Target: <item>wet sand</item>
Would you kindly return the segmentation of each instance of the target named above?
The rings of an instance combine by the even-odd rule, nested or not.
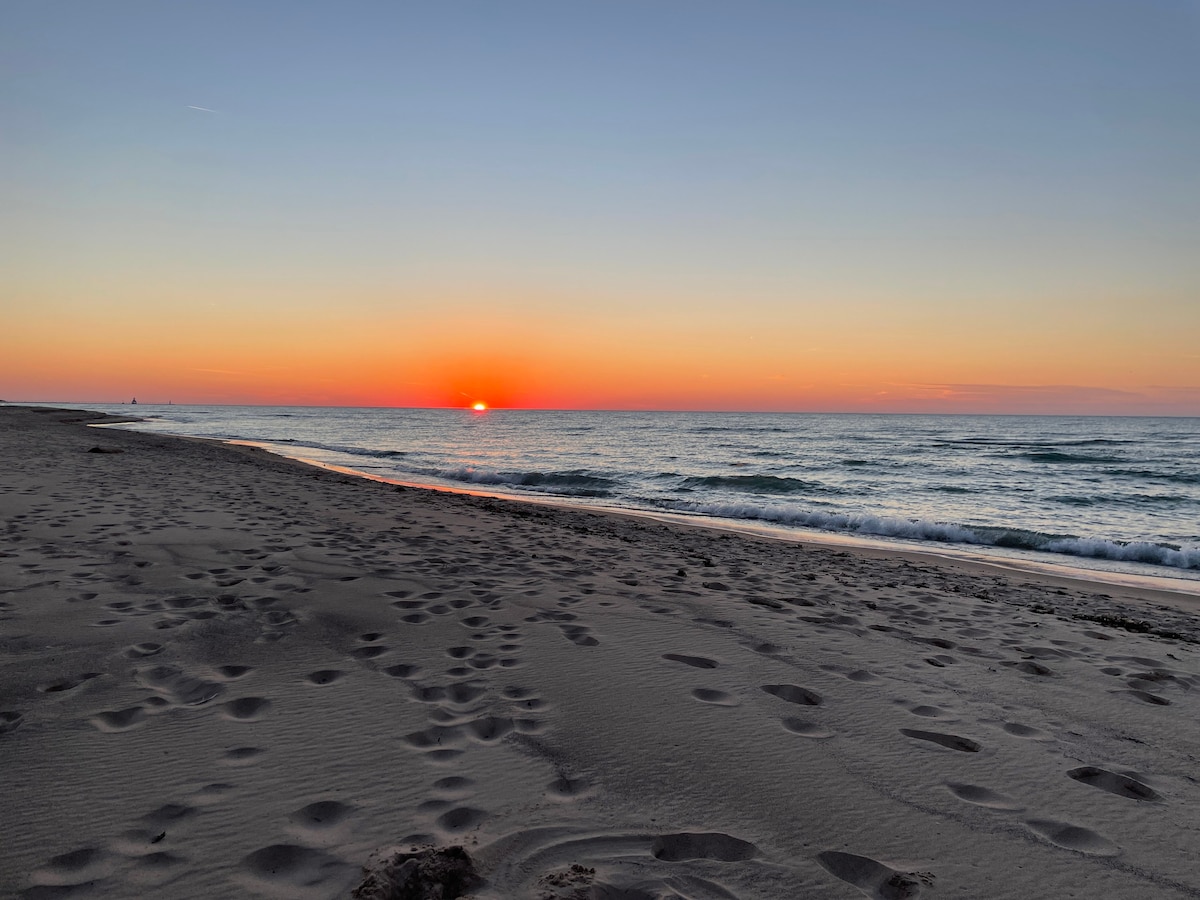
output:
[[[7,814],[0,819],[0,894],[28,897],[344,897],[393,851],[462,845],[479,876],[473,898],[1200,897],[1194,849],[1200,826],[1197,624],[1193,599],[910,556],[790,543],[628,517],[386,485],[288,461],[248,447],[85,427],[81,413],[0,406],[0,759]]]

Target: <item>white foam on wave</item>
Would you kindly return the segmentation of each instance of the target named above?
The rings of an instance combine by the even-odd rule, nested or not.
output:
[[[987,543],[981,536],[967,528],[957,525],[864,514],[830,513],[782,507],[770,507],[753,504],[723,503],[679,503],[677,508],[706,515],[740,519],[756,519],[780,524],[802,526],[835,531],[849,531],[870,535],[961,543],[982,544]]]
[[[681,502],[672,505],[681,511],[724,518],[765,521],[777,524],[892,538],[985,546],[1014,546],[1058,554],[1126,562],[1136,562],[1187,569],[1200,569],[1200,547],[1172,548],[1148,542],[1123,542],[1092,538],[1057,538],[1021,530],[990,529],[983,531],[955,524],[864,514],[832,513],[791,508],[732,503],[695,503]]]
[[[450,480],[467,483],[486,484],[511,484],[515,483],[513,479],[505,477],[499,473],[491,470],[465,466],[445,469],[436,472],[437,476]]]
[[[1147,542],[1120,543],[1098,539],[1070,538],[1049,541],[1044,549],[1054,552],[1077,556],[1170,566],[1187,569],[1200,569],[1200,547],[1184,547],[1177,549]]]

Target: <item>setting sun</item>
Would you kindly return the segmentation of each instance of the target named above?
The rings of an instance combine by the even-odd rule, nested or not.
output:
[[[486,404],[482,402],[475,402],[472,407],[473,411],[481,412],[486,411],[488,408]]]

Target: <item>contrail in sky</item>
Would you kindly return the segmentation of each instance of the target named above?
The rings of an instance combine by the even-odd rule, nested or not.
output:
[[[188,105],[187,108],[200,111],[209,112],[215,112],[215,110],[208,108],[200,106],[192,105]]]

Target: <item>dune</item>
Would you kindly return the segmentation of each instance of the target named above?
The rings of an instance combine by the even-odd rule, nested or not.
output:
[[[1198,599],[1192,595],[1065,579],[923,556],[773,540],[639,518],[388,485],[288,461],[252,448],[85,426],[102,415],[0,406],[0,773],[0,895],[23,897],[204,897],[745,898],[1200,897],[1194,838],[1200,832]]]

